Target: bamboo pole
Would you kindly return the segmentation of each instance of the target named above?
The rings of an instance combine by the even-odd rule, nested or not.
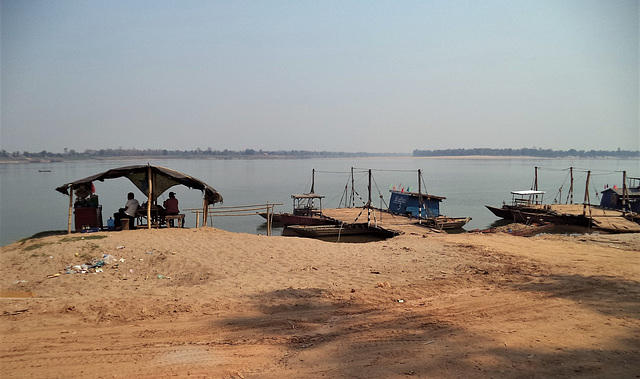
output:
[[[203,227],[206,227],[207,225],[207,219],[208,207],[208,203],[206,198],[207,197],[203,198]]]
[[[151,229],[151,202],[153,197],[152,178],[152,171],[151,166],[148,166],[148,191],[147,212],[147,221],[148,229]]]
[[[72,217],[73,211],[73,185],[69,184],[69,199],[70,197],[69,203],[68,222],[68,234],[71,234]]]
[[[583,216],[587,215],[586,214],[586,210],[587,206],[590,202],[589,191],[589,185],[590,175],[591,171],[587,171],[586,185],[584,198],[583,207]]]
[[[267,236],[270,236],[271,234],[271,217],[272,219],[271,209],[268,203],[267,204]]]

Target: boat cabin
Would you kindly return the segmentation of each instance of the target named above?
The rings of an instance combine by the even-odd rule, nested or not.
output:
[[[521,191],[511,191],[512,197],[512,206],[526,206],[542,204],[545,191],[531,190],[525,190]]]
[[[613,188],[608,188],[601,192],[602,196],[601,198],[600,207],[610,209],[623,210],[623,200],[624,196],[623,189],[615,187]],[[627,188],[628,205],[625,209],[636,213],[640,213],[640,178],[630,178],[636,182],[632,182],[632,187]]]
[[[436,217],[440,216],[440,203],[447,197],[443,197],[417,193],[413,192],[406,192],[394,190],[390,190],[391,194],[389,206],[389,212],[414,217],[419,217],[419,209],[421,209],[420,217],[425,218]],[[422,199],[422,204],[420,207],[419,200]]]
[[[321,214],[322,208],[322,200],[325,196],[312,193],[306,193],[308,194],[294,195],[290,195],[293,200],[293,214],[299,216],[312,216]],[[318,205],[316,208],[316,200]]]

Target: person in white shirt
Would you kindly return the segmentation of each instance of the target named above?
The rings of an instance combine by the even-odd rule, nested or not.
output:
[[[124,208],[120,208],[118,213],[114,213],[114,217],[115,227],[122,227],[121,219],[125,218],[129,218],[129,227],[133,230],[137,210],[139,209],[140,205],[138,201],[134,197],[134,193],[130,192],[127,197],[128,197],[127,203],[126,203]]]

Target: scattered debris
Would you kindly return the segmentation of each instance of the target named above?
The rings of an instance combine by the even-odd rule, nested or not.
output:
[[[29,311],[28,307],[27,309],[23,309],[12,311],[3,311],[3,316],[7,316],[18,315]]]

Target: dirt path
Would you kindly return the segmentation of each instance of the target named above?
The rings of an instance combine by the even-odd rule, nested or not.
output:
[[[4,377],[224,377],[248,378],[349,377],[577,377],[600,378],[638,377],[640,368],[640,235],[523,238],[503,235],[411,235],[369,244],[337,244],[294,238],[256,236],[204,229],[98,233],[101,239],[66,239],[52,236],[0,248],[2,303],[0,363]],[[100,267],[103,272],[53,275],[64,272],[66,266],[107,254],[118,262]]]

